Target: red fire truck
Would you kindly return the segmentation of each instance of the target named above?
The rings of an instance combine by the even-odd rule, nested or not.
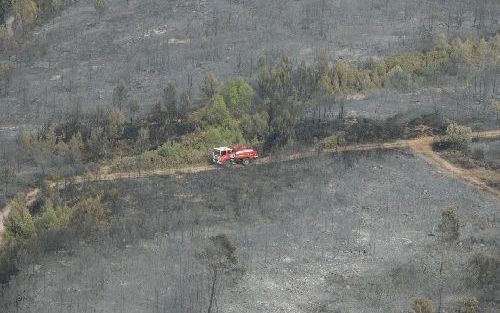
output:
[[[233,146],[229,147],[222,147],[214,148],[212,161],[216,164],[224,165],[229,166],[235,163],[240,163],[244,165],[248,165],[251,161],[257,159],[259,156],[256,150],[248,146]]]

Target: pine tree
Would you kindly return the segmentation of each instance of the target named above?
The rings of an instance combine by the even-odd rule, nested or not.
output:
[[[205,99],[212,99],[215,95],[216,94],[220,84],[217,79],[213,74],[209,72],[204,78],[201,84],[201,90],[202,94]]]

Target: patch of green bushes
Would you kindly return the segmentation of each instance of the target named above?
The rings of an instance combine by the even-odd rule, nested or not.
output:
[[[458,210],[458,206],[451,206],[447,208],[442,212],[442,218],[440,226],[439,224],[439,229],[442,234],[444,239],[450,241],[457,240],[459,237],[459,227],[460,229]]]
[[[47,199],[40,213],[34,217],[34,222],[35,228],[37,233],[52,231],[58,231],[69,227],[73,210],[71,207],[65,205],[65,206],[58,207],[53,205],[51,200]]]
[[[296,127],[300,122],[305,108],[317,97],[324,99],[338,95],[361,92],[373,88],[392,87],[404,90],[410,90],[414,85],[442,74],[456,75],[454,69],[462,67],[479,67],[499,53],[498,37],[489,42],[455,39],[451,42],[443,41],[429,51],[392,57],[373,62],[369,67],[361,68],[344,61],[331,65],[326,56],[320,56],[314,65],[309,66],[303,63],[295,67],[291,58],[283,57],[275,66],[263,56],[259,62],[256,90],[241,78],[220,83],[212,74],[208,73],[201,85],[204,104],[196,111],[182,115],[183,123],[189,126],[187,131],[176,133],[179,137],[172,139],[173,127],[179,122],[166,119],[160,105],[156,111],[153,122],[149,127],[150,132],[140,144],[132,142],[133,149],[124,149],[122,156],[111,161],[111,170],[149,169],[161,167],[174,168],[181,166],[207,162],[212,148],[216,146],[243,143],[262,146],[267,152],[297,140]],[[108,125],[106,130],[92,129],[90,139],[84,136],[84,150],[95,159],[104,158],[109,143],[107,137],[123,142],[123,118],[118,118],[118,132]],[[449,123],[446,138],[454,148],[467,150],[471,134],[470,129],[454,123]],[[361,121],[349,129],[357,134],[356,141],[377,138],[387,132],[386,127],[371,126]],[[157,143],[159,147],[156,151],[147,151],[148,142]],[[399,132],[391,132],[389,136],[400,136]]]
[[[345,139],[343,134],[339,134],[341,135],[335,135],[329,136],[325,138],[322,141],[325,149],[335,149],[341,146],[345,143]]]
[[[66,205],[54,206],[51,198],[45,199],[42,209],[38,214],[31,214],[28,208],[28,204],[25,195],[19,194],[11,203],[11,211],[5,221],[5,228],[4,239],[0,248],[0,283],[6,282],[17,271],[16,264],[17,255],[22,251],[29,253],[33,250],[41,249],[47,251],[53,249],[53,245],[57,246],[64,236],[59,235],[55,241],[47,242],[47,238],[52,238],[51,235],[71,231],[79,237],[90,238],[97,235],[109,226],[108,211],[102,202],[100,195],[89,197],[84,197],[80,199],[72,206]]]
[[[463,151],[467,151],[472,140],[472,128],[464,126],[452,121],[446,128],[445,141],[449,144],[451,148]]]
[[[36,230],[32,215],[30,213],[27,206],[26,196],[23,194],[19,194],[11,201],[11,210],[7,218],[4,222],[5,230],[5,239],[9,245],[9,243],[14,243],[17,245],[23,245],[29,240],[36,236]]]
[[[157,149],[153,151],[147,151],[136,157],[127,157],[113,160],[111,166],[112,171],[136,168],[142,169],[167,168],[177,168],[181,166],[208,163],[213,147],[226,145],[245,144],[252,142],[256,143],[265,136],[267,125],[266,114],[258,112],[250,115],[255,105],[255,93],[252,87],[240,78],[238,78],[227,82],[220,87],[213,84],[212,88],[205,93],[213,95],[206,105],[191,114],[188,118],[192,124],[196,125],[197,130],[184,136],[179,140],[169,139]],[[211,76],[205,80],[215,79]]]
[[[211,154],[212,149],[218,146],[238,144],[245,144],[247,143],[238,127],[232,127],[228,128],[220,127],[210,128],[187,136],[180,141],[169,140],[155,151],[148,151],[140,156],[142,168],[147,169],[151,169],[160,167],[169,168],[176,168],[182,166],[207,163]],[[117,170],[118,164],[114,164],[113,168]]]
[[[469,39],[463,40],[457,38],[450,42],[443,40],[431,50],[426,52],[410,53],[405,55],[392,57],[374,62],[369,70],[358,69],[343,61],[335,65],[327,71],[322,68],[328,67],[328,62],[318,68],[322,69],[321,73],[317,73],[316,88],[333,93],[344,93],[358,92],[378,87],[391,87],[406,90],[410,89],[415,82],[423,81],[435,78],[441,74],[456,75],[459,69],[478,67],[482,66],[487,60],[493,60],[499,53],[499,46],[495,43],[498,39],[487,42],[483,40],[475,42]],[[328,76],[323,76],[325,71],[329,72]]]

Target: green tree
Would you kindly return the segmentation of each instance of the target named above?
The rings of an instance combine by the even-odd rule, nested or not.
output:
[[[255,139],[260,140],[258,141],[265,139],[268,134],[269,127],[268,124],[268,116],[266,112],[262,112],[253,114],[255,115],[244,114],[240,120],[240,125],[244,136],[246,140],[251,141]]]
[[[244,113],[249,111],[253,104],[253,100],[255,96],[255,94],[252,87],[248,84],[241,78],[236,79],[232,80],[225,84],[222,89],[221,94],[228,109],[231,114],[236,117],[240,117]]]
[[[34,237],[36,234],[35,228],[32,217],[27,207],[26,195],[22,194],[18,194],[11,202],[11,210],[5,222],[6,238],[16,243],[21,243]]]
[[[465,151],[468,150],[470,143],[472,139],[472,131],[470,127],[462,126],[455,122],[452,122],[447,126],[445,140],[452,145],[452,148]]]
[[[325,75],[321,77],[318,82],[318,89],[322,94],[327,95],[332,95],[334,92],[334,86],[333,86],[329,76],[327,75]]]
[[[206,75],[201,83],[201,87],[200,87],[202,94],[203,95],[205,99],[212,99],[218,91],[220,84],[215,75],[209,72]]]
[[[359,89],[356,78],[356,71],[346,62],[340,62],[335,68],[335,73],[338,78],[338,83],[333,83],[338,84],[340,91],[344,92]]]
[[[119,139],[123,134],[124,126],[125,122],[125,118],[122,112],[119,108],[115,107],[113,107],[109,110],[107,118],[107,134],[108,138],[112,141],[115,141]]]
[[[210,104],[202,108],[198,113],[198,122],[201,127],[205,128],[208,126],[221,126],[226,125],[230,122],[231,116],[230,112],[227,108],[223,96],[217,95],[211,100]]]
[[[315,66],[315,72],[316,82],[318,83],[324,76],[328,76],[328,74],[330,70],[328,57],[326,54],[322,53],[317,56]]]
[[[104,229],[109,226],[108,211],[102,202],[100,195],[95,197],[85,198],[78,201],[74,207],[74,212],[71,218],[71,222],[74,226],[77,229],[84,235],[89,236],[93,235],[97,232]]]
[[[305,61],[302,61],[297,68],[295,76],[295,80],[297,88],[298,93],[302,100],[309,98],[313,91],[314,81],[314,74],[311,70],[306,64]]]
[[[459,237],[459,227],[460,227],[459,223],[458,206],[450,206],[442,212],[442,218],[440,226],[439,224],[439,229],[443,234],[444,238],[447,240],[457,240]]]
[[[74,168],[78,166],[82,163],[82,153],[84,146],[84,145],[81,134],[79,132],[72,136],[72,137],[68,143],[67,146],[66,155],[66,159],[69,164]]]
[[[92,128],[90,137],[87,143],[90,151],[94,159],[98,159],[105,155],[105,153],[107,146],[107,140],[105,136],[105,133],[103,128],[99,126],[95,126],[97,127]]]
[[[382,87],[384,84],[384,80],[387,73],[386,70],[386,66],[384,61],[382,60],[383,61],[378,61],[374,63],[372,70],[370,74],[372,83],[377,87]]]
[[[411,74],[407,73],[403,69],[400,65],[396,65],[388,71],[387,75],[386,75],[384,87],[391,87],[405,91],[409,90],[411,86],[412,81]]]
[[[15,18],[16,24],[21,28],[23,32],[26,32],[33,24],[36,20],[38,15],[38,8],[35,2],[31,0],[13,0],[13,11]]]
[[[149,129],[143,127],[139,129],[138,136],[135,143],[135,147],[136,153],[140,154],[143,153],[148,150],[149,146],[150,136]]]
[[[38,234],[49,231],[55,231],[65,229],[69,226],[73,211],[70,207],[66,206],[58,207],[54,207],[52,201],[46,200],[42,209],[40,213],[34,217],[34,221],[35,229]]]

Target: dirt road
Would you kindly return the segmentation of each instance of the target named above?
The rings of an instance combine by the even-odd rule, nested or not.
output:
[[[476,187],[481,190],[488,192],[500,198],[500,191],[490,187],[476,176],[469,170],[457,167],[441,157],[432,150],[432,144],[442,138],[435,136],[429,136],[416,139],[406,140],[399,140],[391,142],[381,143],[352,145],[341,147],[335,150],[325,150],[324,153],[331,153],[347,151],[363,151],[393,149],[409,149],[428,163],[447,175],[464,181]],[[190,174],[200,172],[220,169],[220,167],[213,165],[207,165],[203,166],[196,166],[177,169],[160,169],[137,172],[97,173],[97,174],[75,177],[71,182],[79,183],[138,178]],[[279,157],[265,157],[258,160],[256,164],[264,164],[275,162],[286,161],[310,157],[317,155],[313,149],[305,152],[291,154]],[[493,138],[500,137],[500,129],[473,133],[473,138]],[[4,231],[4,221],[7,217],[11,209],[12,204],[10,203],[0,211],[0,242]],[[27,204],[33,203],[36,199],[41,189],[37,188],[29,191],[26,195]],[[49,182],[48,187],[60,189],[64,187],[64,182]]]

